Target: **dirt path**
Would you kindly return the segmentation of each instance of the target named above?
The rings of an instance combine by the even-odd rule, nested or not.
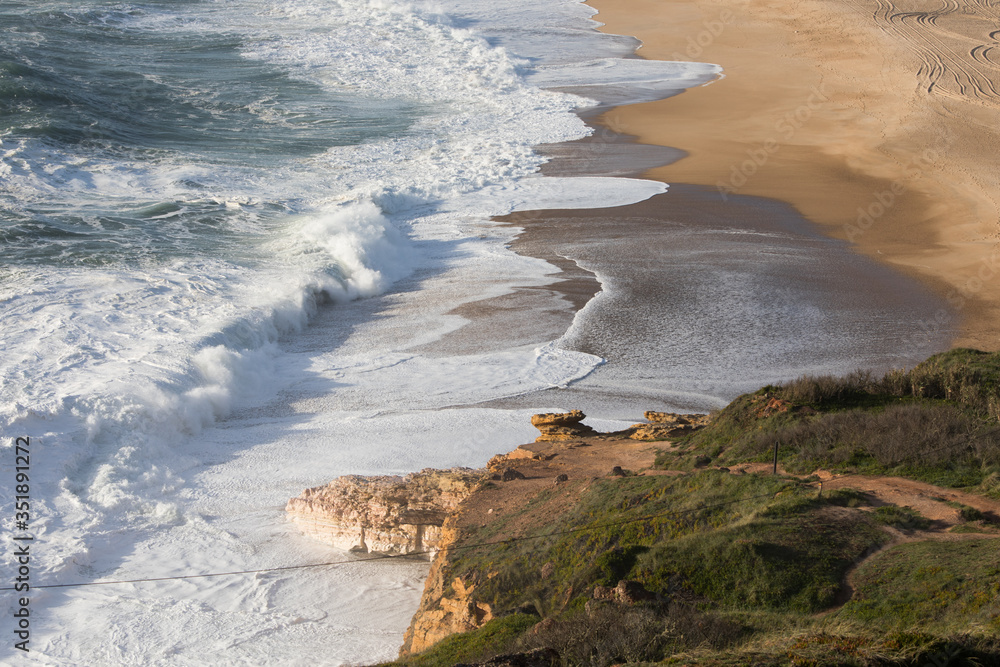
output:
[[[959,508],[946,504],[950,502],[962,504],[982,512],[990,523],[1000,525],[1000,502],[988,498],[909,479],[894,477],[879,477],[855,475],[828,478],[823,483],[824,490],[844,488],[853,488],[866,494],[872,499],[875,507],[888,504],[911,508],[933,522],[927,531],[917,531],[924,539],[941,538],[944,532],[963,522]],[[974,534],[949,534],[951,538],[963,538]]]
[[[845,488],[850,488],[863,492],[869,499],[870,507],[858,508],[866,512],[885,505],[907,506],[932,522],[927,529],[905,531],[886,526],[893,539],[853,565],[845,575],[836,606],[821,613],[827,615],[839,609],[853,597],[855,576],[861,567],[883,552],[901,544],[928,540],[943,541],[964,541],[1000,538],[1000,501],[905,478],[856,475],[833,476],[826,471],[816,471],[823,480],[823,491]],[[948,502],[974,508],[984,515],[984,520],[978,522],[977,529],[984,532],[952,532],[958,525],[969,524],[961,515],[961,509]]]
[[[509,537],[547,522],[573,505],[594,480],[609,477],[616,466],[629,473],[648,475],[680,475],[680,471],[652,470],[657,451],[670,443],[640,441],[610,436],[595,436],[563,441],[525,444],[506,455],[494,457],[490,467],[495,470],[512,469],[525,477],[506,482],[497,480],[494,487],[478,491],[463,502],[458,519],[459,525],[484,525],[499,517],[517,513],[518,520],[508,523]],[[557,489],[554,500],[530,512],[518,512],[541,492]],[[565,474],[565,482],[556,480]]]
[[[654,475],[681,475],[683,471],[653,470],[657,452],[672,445],[667,441],[646,442],[606,435],[557,442],[545,442],[523,445],[508,454],[494,458],[490,467],[498,471],[513,469],[524,477],[506,482],[500,480],[491,488],[477,492],[463,503],[459,519],[460,526],[484,526],[502,516],[517,515],[506,527],[508,537],[517,535],[543,523],[549,523],[576,502],[593,481],[611,476],[616,465],[629,474]],[[835,606],[820,613],[825,616],[839,609],[854,596],[854,575],[859,568],[884,551],[905,543],[930,540],[945,541],[967,541],[1000,538],[1000,501],[906,478],[859,475],[836,475],[823,469],[811,473],[821,481],[823,493],[850,487],[866,496],[863,506],[853,508],[832,506],[824,510],[833,513],[869,512],[886,505],[909,507],[931,522],[925,529],[902,530],[886,526],[891,539],[880,548],[855,563],[845,575]],[[773,463],[747,463],[726,467],[731,474],[772,474]],[[537,508],[523,511],[537,494],[553,490],[555,502],[540,503]],[[961,516],[962,506],[982,512],[983,520],[969,521]],[[977,532],[954,532],[958,526],[970,527]],[[790,474],[779,467],[779,474]]]
[[[988,522],[1000,527],[1000,501],[980,496],[905,478],[859,475],[855,474],[839,475],[820,469],[810,474],[822,480],[824,492],[844,488],[851,488],[862,492],[868,496],[871,509],[890,504],[913,509],[933,523],[928,530],[918,532],[926,535],[925,539],[936,537],[964,521],[960,514],[960,509],[947,504],[948,502],[957,503],[971,507],[985,514]],[[730,471],[736,474],[769,474],[773,468],[771,463],[748,463],[731,466]],[[791,474],[779,466],[779,473],[786,476]]]
[[[495,488],[479,493],[463,505],[463,520],[484,525],[492,518],[524,504],[526,499],[546,489],[560,488],[565,502],[549,505],[549,511],[557,512],[572,504],[591,481],[610,476],[616,466],[632,474],[653,475],[680,475],[681,471],[659,470],[653,468],[657,452],[671,445],[668,441],[647,442],[603,435],[564,441],[526,444],[503,456],[495,457],[492,467],[496,469],[513,468],[525,477],[513,483],[498,482]],[[932,522],[928,529],[903,532],[892,529],[894,543],[931,539],[942,540],[968,540],[1000,537],[1000,501],[905,478],[858,475],[837,475],[825,470],[818,470],[811,474],[821,479],[823,492],[850,487],[867,495],[867,505],[850,511],[870,511],[885,505],[909,507]],[[957,525],[968,524],[956,503],[982,512],[986,520],[980,522],[982,533],[950,533]],[[728,467],[731,474],[769,474],[773,469],[772,464],[748,463]],[[529,514],[524,515],[525,526],[530,526],[539,517]],[[557,482],[560,475],[566,475],[566,481]],[[789,474],[780,468],[779,474]]]

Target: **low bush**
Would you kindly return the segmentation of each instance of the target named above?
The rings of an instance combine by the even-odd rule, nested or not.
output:
[[[607,606],[576,614],[567,618],[544,623],[539,629],[525,635],[519,642],[520,651],[543,647],[556,649],[566,667],[661,661],[679,651],[699,647],[723,649],[736,643],[744,635],[744,627],[716,615],[703,612],[690,604],[672,603],[659,606],[633,607]]]
[[[908,507],[901,507],[893,505],[888,505],[876,508],[872,514],[876,521],[904,531],[925,530],[930,527],[931,522],[916,511]]]
[[[1000,382],[1000,353],[957,350],[930,358],[912,370],[892,372],[878,378],[860,371],[844,377],[803,377],[780,386],[770,386],[738,398],[717,414],[716,419],[706,428],[679,442],[679,451],[661,452],[657,466],[692,470],[698,457],[709,455],[717,465],[770,461],[776,446],[782,467],[799,475],[822,467],[839,471],[906,476],[950,487],[980,487],[980,492],[1000,498],[1000,424],[997,420]]]

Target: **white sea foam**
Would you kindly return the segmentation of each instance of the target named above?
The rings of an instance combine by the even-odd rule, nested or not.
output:
[[[608,105],[632,104],[663,99],[689,88],[705,84],[715,79],[721,71],[719,67],[711,64],[630,59],[604,59],[541,68],[530,75],[527,80],[541,87],[553,89],[566,89]]]
[[[465,406],[570,383],[591,373],[602,360],[545,343],[455,357],[430,357],[418,348],[462,326],[456,306],[522,286],[546,284],[554,268],[540,260],[515,256],[505,247],[516,231],[489,223],[488,216],[520,210],[622,205],[663,191],[664,185],[639,180],[535,178],[541,160],[530,146],[580,137],[588,130],[572,111],[582,100],[538,86],[572,86],[591,72],[565,64],[585,53],[603,73],[602,88],[619,91],[646,82],[660,92],[711,77],[712,67],[616,66],[606,59],[627,53],[635,40],[597,36],[581,4],[556,0],[495,6],[456,0],[434,5],[356,1],[267,2],[231,0],[199,13],[137,9],[100,15],[101,24],[176,35],[231,33],[241,40],[243,57],[387,114],[394,108],[410,114],[400,130],[256,169],[235,162],[163,151],[131,155],[7,138],[0,154],[0,197],[21,215],[35,215],[45,207],[75,215],[97,231],[129,201],[129,214],[151,222],[142,234],[114,238],[125,260],[90,266],[84,253],[77,261],[11,269],[0,283],[5,328],[0,405],[5,437],[32,436],[33,577],[47,583],[156,577],[263,568],[342,558],[298,536],[282,520],[285,499],[340,473],[402,472],[426,466],[475,465],[531,436],[526,413]],[[36,592],[32,650],[24,664],[342,664],[392,657],[419,593],[422,565],[366,565],[344,569]],[[268,128],[300,121],[301,110],[277,108],[264,98],[254,110],[265,123],[244,144],[266,148]],[[0,471],[5,530],[12,515],[9,439]],[[190,90],[206,111],[222,114],[207,90]],[[76,247],[54,234],[51,247]],[[206,222],[190,223],[190,212],[204,213]],[[165,238],[177,254],[159,255]]]

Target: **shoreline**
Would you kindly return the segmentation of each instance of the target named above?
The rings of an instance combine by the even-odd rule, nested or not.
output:
[[[710,188],[674,183],[668,192],[635,204],[601,209],[524,211],[498,218],[525,230],[511,248],[537,257],[545,253],[573,259],[575,268],[598,276],[602,289],[575,317],[558,344],[563,348],[604,358],[607,362],[569,386],[488,403],[483,406],[530,409],[541,405],[580,410],[603,418],[626,419],[636,404],[662,412],[706,411],[721,407],[758,384],[787,382],[803,375],[844,375],[860,368],[880,372],[914,365],[934,353],[948,349],[950,337],[940,332],[914,332],[913,322],[929,319],[948,305],[919,283],[895,270],[852,252],[846,243],[824,236],[819,228],[782,201],[740,195],[720,203]],[[869,287],[871,294],[859,294],[858,284]]]
[[[601,115],[600,124],[636,136],[639,142],[677,147],[689,154],[685,159],[644,172],[645,179],[709,186],[724,200],[738,194],[762,196],[788,202],[831,237],[848,241],[857,251],[921,281],[950,304],[922,325],[939,333],[956,328],[953,345],[997,350],[1000,291],[988,287],[1000,274],[998,230],[1000,180],[990,167],[1000,145],[1000,98],[992,81],[1000,78],[1000,65],[981,58],[965,68],[970,55],[956,46],[985,36],[981,6],[962,14],[938,12],[930,30],[949,32],[935,37],[946,66],[930,80],[920,65],[936,56],[921,43],[922,24],[892,7],[881,14],[866,16],[847,0],[830,3],[805,2],[792,15],[782,3],[750,7],[742,0],[653,2],[649,0],[591,1],[604,32],[634,35],[644,43],[636,55],[650,59],[708,61],[722,66],[725,78],[665,100],[615,108]]]
[[[968,439],[942,448],[943,429],[922,440],[903,435],[895,442],[869,438],[858,451],[857,440],[839,438],[818,456],[810,443],[792,439],[808,425],[843,423],[844,399],[820,378],[786,388],[762,387],[714,415],[643,412],[645,420],[613,431],[595,431],[581,411],[532,415],[536,439],[494,456],[481,468],[426,469],[400,477],[346,475],[289,500],[286,512],[299,529],[333,545],[381,558],[431,557],[429,574],[397,660],[389,664],[550,665],[526,660],[538,649],[565,656],[579,636],[549,635],[546,630],[593,616],[599,607],[624,620],[635,602],[700,602],[707,613],[747,612],[747,596],[759,590],[746,572],[766,572],[782,597],[752,598],[751,606],[769,614],[787,614],[788,627],[759,626],[751,631],[754,640],[710,645],[710,656],[730,655],[734,649],[750,658],[789,656],[788,648],[804,647],[788,630],[807,628],[829,638],[824,619],[857,601],[865,619],[872,595],[855,587],[853,575],[881,551],[916,541],[949,545],[959,550],[1000,538],[997,471],[987,469],[988,449],[941,455],[942,449],[969,448]],[[913,434],[927,429],[913,415],[936,413],[944,396],[956,395],[955,414],[968,428],[989,434],[981,409],[996,415],[995,392],[958,391],[985,369],[995,369],[998,354],[953,350],[927,360],[905,380],[844,378],[841,382],[871,399],[850,402],[849,412],[861,423],[884,428],[887,414]],[[679,536],[677,523],[659,537],[656,530],[620,531],[622,525],[703,511],[714,512]],[[950,597],[948,606],[966,616],[953,627],[974,627],[995,638],[984,625],[969,625],[984,616],[981,606]],[[761,431],[783,438],[780,459],[760,461]],[[716,508],[761,500],[772,507],[720,519]],[[689,561],[675,545],[680,538],[688,545],[714,530],[721,530],[699,549],[702,555]],[[703,563],[752,563],[754,568],[723,568],[733,578],[727,587],[713,584],[719,573]],[[949,637],[951,620],[929,613],[921,623],[936,636]],[[508,635],[486,631],[514,613],[531,617]],[[822,588],[795,578],[798,569],[817,565]],[[608,570],[609,557],[632,546],[638,556]],[[838,625],[863,642],[879,645],[862,626]],[[807,551],[787,541],[791,535],[813,536],[816,548]],[[654,656],[658,661],[706,644],[698,638],[690,647],[674,647]],[[652,562],[640,559],[659,544],[672,546]],[[809,553],[826,554],[842,538],[839,558],[811,558]],[[870,544],[856,544],[858,530],[869,529]],[[898,606],[879,611],[887,621],[898,617]],[[954,591],[953,578],[927,584]],[[746,553],[746,543],[769,545]],[[597,607],[612,599],[622,606]],[[601,663],[621,662],[616,653]],[[790,532],[788,521],[802,522]]]
[[[907,160],[867,149],[870,136],[836,144],[845,133],[873,129],[851,123],[849,94],[815,72],[816,63],[805,62],[789,70],[774,64],[790,58],[785,50],[760,50],[739,41],[771,34],[774,17],[748,19],[740,1],[726,0],[720,5],[681,0],[657,7],[659,21],[637,23],[634,18],[652,11],[648,0],[633,0],[609,8],[600,0],[592,4],[605,33],[637,35],[643,42],[636,57],[685,55],[668,51],[686,32],[698,36],[696,61],[721,63],[724,77],[658,101],[582,109],[577,113],[596,131],[578,141],[538,147],[553,160],[543,166],[542,175],[640,177],[671,184],[671,191],[650,201],[610,209],[525,211],[494,219],[523,228],[510,247],[517,253],[546,260],[557,268],[551,285],[517,288],[514,293],[468,304],[455,311],[470,323],[431,347],[450,352],[471,352],[483,341],[528,344],[560,337],[580,340],[580,313],[592,299],[607,301],[593,256],[581,264],[581,243],[603,243],[623,257],[629,253],[611,221],[612,215],[628,221],[639,236],[662,235],[661,227],[681,220],[705,233],[719,232],[719,221],[729,224],[727,232],[791,231],[809,244],[816,233],[834,242],[814,257],[820,266],[835,264],[845,273],[821,285],[807,285],[798,307],[835,310],[824,324],[829,335],[854,339],[854,348],[837,364],[799,355],[800,373],[837,373],[864,367],[880,370],[910,365],[933,353],[961,345],[990,350],[997,346],[994,323],[1000,316],[1000,300],[989,293],[988,284],[1000,270],[1000,253],[985,241],[941,242],[941,220],[971,202],[967,197],[947,198],[923,186],[951,187],[936,180],[951,162],[943,150],[926,149]],[[624,395],[667,409],[710,409],[720,397],[719,382],[697,383],[678,392],[632,390],[618,382],[614,391],[605,386],[585,398],[620,404]],[[595,403],[578,404],[586,379],[573,385],[582,391],[551,390],[533,400],[596,411]],[[493,407],[530,407],[528,396],[488,402]],[[615,361],[598,346],[584,344],[570,347]],[[843,254],[865,258],[887,272],[860,263],[847,267]],[[732,118],[750,113],[739,106],[744,99],[762,118]],[[673,262],[669,238],[656,241]],[[867,320],[874,334],[851,325],[858,320]],[[707,11],[719,12],[724,19],[713,22]],[[793,103],[791,115],[773,116]],[[790,269],[783,279],[801,283]],[[750,267],[743,274],[753,280],[758,274]],[[842,305],[853,297],[853,313]],[[780,215],[777,225],[764,218]],[[785,79],[802,78],[801,86]],[[858,304],[875,301],[868,310]]]

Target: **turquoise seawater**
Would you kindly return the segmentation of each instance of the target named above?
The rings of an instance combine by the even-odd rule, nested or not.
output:
[[[124,266],[208,255],[248,261],[256,254],[253,246],[272,231],[275,220],[294,212],[304,194],[294,189],[295,175],[309,159],[335,147],[352,146],[406,133],[422,113],[419,99],[364,96],[344,87],[325,87],[289,67],[249,56],[247,51],[278,37],[266,31],[267,3],[166,2],[133,4],[93,2],[4,2],[0,9],[4,35],[0,43],[0,175],[0,235],[7,265]]]

